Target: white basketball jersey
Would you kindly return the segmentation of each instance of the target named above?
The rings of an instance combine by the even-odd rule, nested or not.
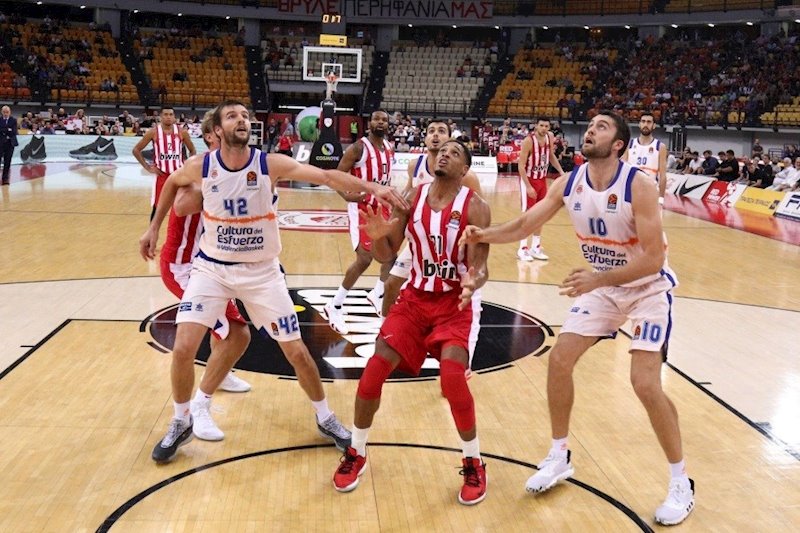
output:
[[[428,155],[429,154],[425,153],[421,154],[416,164],[412,178],[412,186],[415,187],[434,182],[434,175],[429,172],[427,163]]]
[[[565,187],[563,199],[580,242],[581,251],[595,271],[605,271],[624,266],[627,262],[643,255],[644,251],[638,239],[632,207],[632,184],[635,174],[639,169],[626,162],[620,160],[615,176],[606,190],[598,191],[593,188],[588,173],[588,163],[575,168],[572,172]],[[669,268],[665,257],[664,265],[659,273],[636,280],[622,286],[630,287],[642,285],[664,276],[676,277]]]
[[[640,144],[638,138],[630,139],[628,150],[628,162],[632,165],[639,167],[639,169],[658,180],[659,164],[659,154],[661,143],[658,139],[654,139],[651,143],[644,145]]]
[[[202,185],[203,201],[203,222],[204,230],[200,242],[200,255],[219,262],[254,262],[271,260],[277,257],[281,250],[277,216],[277,199],[267,169],[267,154],[251,147],[250,160],[241,170],[229,170],[223,163],[218,149],[204,156]]]

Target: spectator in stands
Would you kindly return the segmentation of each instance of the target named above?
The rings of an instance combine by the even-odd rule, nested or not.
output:
[[[721,162],[717,170],[717,176],[719,180],[729,182],[735,181],[739,179],[740,175],[739,162],[735,159],[735,154],[733,150],[728,150],[726,153],[726,159]]]
[[[704,158],[701,167],[701,172],[703,175],[712,176],[716,175],[718,166],[720,162],[716,157],[712,156],[712,152],[709,150],[705,150],[703,153]]]
[[[754,159],[749,159],[744,166],[741,173],[741,181],[749,186],[760,188],[764,188],[763,184],[766,177],[766,175],[763,169],[763,163]]]
[[[683,171],[683,174],[699,174],[702,170],[702,164],[704,160],[700,158],[699,153],[696,151],[692,152],[687,164]]]
[[[793,167],[789,158],[784,159],[785,168],[783,170],[776,174],[772,186],[768,189],[779,191],[783,191],[796,190],[800,181],[800,157],[796,157],[794,161]]]
[[[285,117],[283,123],[282,131],[282,135],[287,135],[291,137],[293,137],[295,132],[292,124],[289,117]]]
[[[292,152],[293,138],[288,129],[285,129],[277,144],[277,152],[288,156],[292,158]]]
[[[752,148],[752,152],[751,156],[754,157],[760,157],[763,153],[763,148],[760,144],[759,139],[755,139]]]

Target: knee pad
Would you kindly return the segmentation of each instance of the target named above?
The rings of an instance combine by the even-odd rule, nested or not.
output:
[[[359,381],[357,392],[358,397],[365,400],[374,400],[381,397],[382,386],[393,370],[391,363],[381,356],[377,354],[370,358]]]
[[[465,372],[465,368],[462,364],[452,360],[446,359],[441,362],[440,368],[441,384],[442,392],[449,402],[456,426],[459,431],[467,431],[475,427],[475,418],[474,401],[466,381]]]

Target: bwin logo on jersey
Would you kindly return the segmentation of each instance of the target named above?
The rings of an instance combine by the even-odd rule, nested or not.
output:
[[[458,278],[456,266],[453,263],[446,259],[440,264],[425,259],[423,262],[423,275],[426,277],[430,277],[437,276],[444,280],[457,280]]]
[[[162,153],[158,155],[161,161],[176,161],[180,160],[181,155],[179,154],[166,154]]]

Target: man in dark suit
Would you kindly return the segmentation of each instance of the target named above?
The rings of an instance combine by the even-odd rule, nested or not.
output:
[[[15,118],[11,116],[11,109],[7,106],[3,106],[0,118],[0,155],[2,158],[2,185],[8,185],[9,183],[11,161],[14,149],[18,145],[17,134],[17,122]]]

